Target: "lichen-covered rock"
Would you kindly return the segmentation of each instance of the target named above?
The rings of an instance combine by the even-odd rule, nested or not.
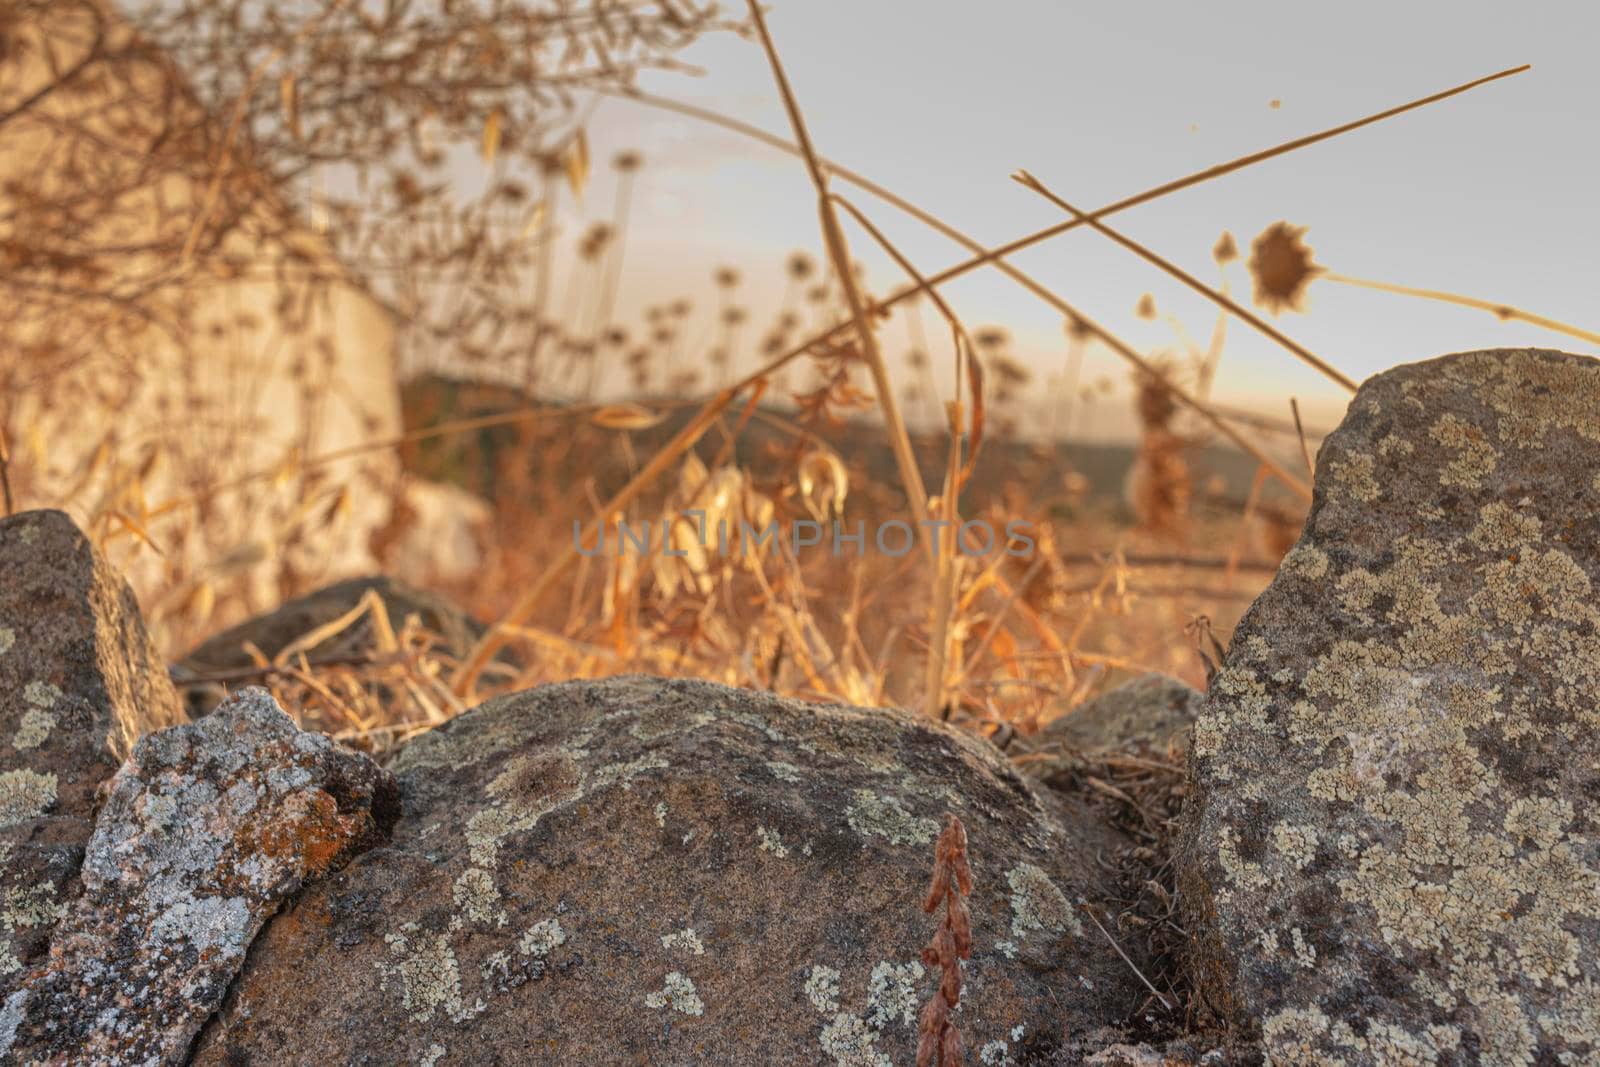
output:
[[[1229,1017],[1256,1024],[1274,1063],[1448,1064],[1600,1063],[1600,518],[1600,361],[1537,349],[1464,353],[1395,369],[1366,382],[1318,458],[1316,498],[1303,537],[1241,624],[1195,728],[1189,828],[1180,882],[1195,943],[1195,986]]]
[[[1158,673],[1147,673],[1094,698],[1053,720],[1032,739],[1036,748],[1055,746],[1075,751],[1110,750],[1186,751],[1188,746],[1188,734],[1204,695],[1180,680]]]
[[[128,587],[65,513],[35,510],[0,520],[0,1001],[13,990],[24,968],[43,956],[52,926],[66,906],[92,825],[95,789],[111,775],[136,736],[180,719],[179,700],[147,635],[135,601]]]
[[[405,808],[392,840],[306,892],[264,931],[218,1020],[202,1037],[196,1062],[549,1063],[911,1063],[919,1010],[937,980],[918,959],[936,924],[920,911],[942,815],[955,811],[967,825],[976,884],[970,903],[975,940],[958,1018],[969,1047],[992,1063],[1034,1062],[1063,1039],[1123,1019],[1144,1000],[1136,980],[1075,905],[1101,891],[1096,857],[1128,842],[1093,818],[1062,824],[989,744],[903,712],[814,706],[701,682],[627,678],[553,685],[495,700],[413,741],[396,760]]]
[[[256,933],[286,895],[380,839],[399,812],[394,781],[366,757],[342,748],[321,735],[301,732],[263,689],[245,689],[204,720],[146,735],[111,781],[82,865],[83,892],[57,924],[45,965],[32,970],[0,1006],[0,1056],[21,1062],[176,1063],[186,1059],[196,1034],[220,1003]]]

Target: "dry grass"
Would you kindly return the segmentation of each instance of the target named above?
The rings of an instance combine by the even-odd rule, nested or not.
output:
[[[297,438],[268,464],[236,458],[222,430],[186,456],[180,490],[154,500],[146,490],[161,454],[115,436],[45,478],[52,442],[13,420],[27,405],[63,413],[76,401],[52,376],[10,378],[0,411],[0,478],[7,506],[69,505],[118,557],[140,560],[139,587],[153,630],[174,657],[206,633],[324,581],[337,568],[317,551],[347,525],[352,498],[399,503],[401,468],[451,480],[485,497],[492,508],[482,565],[444,582],[419,573],[492,625],[473,649],[449,649],[417,624],[364,603],[340,624],[361,638],[335,660],[291,650],[210,684],[266,681],[310,724],[380,749],[489,695],[546,681],[638,670],[694,676],[819,699],[919,707],[1008,743],[1127,674],[1158,669],[1203,684],[1205,667],[1186,634],[1203,618],[1224,635],[1287,547],[1309,494],[1304,431],[1219,407],[1208,396],[1222,342],[1187,365],[1137,350],[1007,257],[1084,225],[1118,242],[1347,386],[1349,379],[1254,314],[1108,226],[1110,215],[1520,72],[1518,67],[1196,172],[1086,212],[1032,183],[1072,217],[992,248],[816,150],[759,7],[749,13],[783,93],[794,141],[614,82],[598,61],[569,85],[673,108],[798,155],[814,182],[826,273],[802,252],[788,262],[789,295],[757,331],[734,272],[719,272],[704,331],[687,296],[627,324],[614,318],[639,155],[621,154],[616,207],[581,240],[561,300],[548,230],[563,185],[580,191],[591,165],[581,131],[542,129],[478,95],[446,130],[498,179],[480,201],[455,210],[422,176],[435,164],[427,108],[403,114],[417,159],[388,159],[372,137],[351,142],[349,152],[384,163],[384,217],[358,220],[359,198],[311,197],[353,233],[428,233],[426,256],[384,263],[364,281],[394,299],[413,371],[440,367],[495,383],[487,411],[412,410],[410,425],[331,452]],[[1052,449],[1019,439],[1021,402],[1036,385],[996,330],[969,332],[940,288],[979,267],[994,267],[1061,316],[1071,346],[1068,404],[1105,403],[1076,380],[1090,343],[1126,362],[1134,375],[1144,480],[1125,502]],[[233,80],[208,150],[182,164],[201,181],[151,270],[155,276],[214,267],[224,228],[251,217],[244,163],[271,149],[303,163],[309,129],[345,130],[344,111],[315,109],[329,76],[303,48],[324,19],[358,33],[342,0],[328,0],[310,21],[267,40]],[[735,523],[910,520],[923,548],[899,556],[798,551],[781,543],[727,556],[679,536],[690,508]],[[926,271],[888,242],[868,211],[839,195],[833,184],[849,182],[967,248],[967,260]],[[963,555],[954,536],[934,540],[921,519],[1031,524],[1032,556]],[[681,555],[586,554],[578,549],[618,522],[668,524]],[[847,222],[888,252],[907,278],[894,292],[868,293],[851,266]],[[940,399],[919,312],[924,297],[948,325],[957,392]],[[1195,472],[1214,455],[1247,456],[1245,476],[1218,490]],[[920,340],[905,367],[892,366],[884,348],[897,313]],[[308,353],[299,390],[317,396],[319,338],[289,334]],[[602,403],[604,370],[624,367],[634,398]],[[906,386],[932,417],[914,434],[899,409]],[[53,296],[51,314],[69,315],[106,297],[88,286],[76,301]],[[358,249],[336,247],[359,277],[378,238]],[[661,31],[675,48],[711,21]],[[634,65],[671,64],[644,44]],[[141,336],[118,311],[132,359]],[[226,426],[225,412],[198,410],[185,416]],[[302,185],[270,189],[273,202],[307,192]],[[261,130],[260,107],[285,112]],[[211,26],[200,6],[184,26]],[[707,355],[717,387],[701,379]]]

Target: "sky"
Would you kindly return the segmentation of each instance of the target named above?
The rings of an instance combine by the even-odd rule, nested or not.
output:
[[[1600,65],[1593,59],[1600,7],[1591,3],[1093,4],[1012,0],[771,0],[768,20],[819,152],[872,178],[986,243],[1000,243],[1060,220],[1059,210],[1007,178],[1024,167],[1078,206],[1093,207],[1214,164],[1526,62],[1531,71],[1130,210],[1107,221],[1212,284],[1219,278],[1209,252],[1224,229],[1241,245],[1280,218],[1305,227],[1319,263],[1338,273],[1478,296],[1600,331]],[[627,148],[644,153],[629,225],[621,298],[624,311],[686,295],[711,303],[713,269],[735,266],[757,323],[783,298],[783,259],[797,247],[820,252],[814,194],[797,158],[693,119],[610,98],[597,103],[587,130],[596,164]],[[1472,348],[1537,344],[1593,354],[1595,345],[1465,308],[1323,282],[1312,283],[1307,313],[1272,320],[1285,332],[1357,381],[1396,364]],[[1203,343],[1215,323],[1215,306],[1099,235],[1080,229],[1018,256],[1017,263],[1143,352],[1176,346],[1175,320]],[[641,87],[788,135],[787,120],[762,51],[754,41],[723,34],[699,42],[681,57],[704,72],[646,74]],[[1243,324],[1232,323],[1213,397],[1280,415],[1294,395],[1315,425],[1335,423],[1348,393]],[[1061,371],[1066,348],[1058,314],[994,271],[984,271],[945,290],[968,325],[1002,324],[1013,334],[1015,354],[1034,369],[1040,403]],[[966,258],[962,249],[864,193],[842,187],[926,273]],[[849,240],[875,292],[895,288],[904,277],[858,228]],[[1079,427],[1087,436],[1117,437],[1128,429],[1127,403],[1106,402]],[[582,208],[596,219],[611,213],[610,169],[599,164]],[[1128,368],[1103,350],[1090,358],[1085,381],[1108,377],[1125,397]],[[911,343],[899,320],[883,334],[891,356]],[[1162,315],[1145,322],[1133,310],[1148,291]],[[1237,262],[1228,274],[1237,295],[1249,294],[1248,276]]]

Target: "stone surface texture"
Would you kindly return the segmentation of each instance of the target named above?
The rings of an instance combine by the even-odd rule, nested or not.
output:
[[[1053,745],[1079,751],[1110,749],[1129,751],[1149,750],[1159,752],[1187,750],[1189,733],[1204,695],[1176,678],[1152,672],[1131,680],[1084,703],[1051,721],[1032,739],[1036,748]]]
[[[920,910],[944,813],[956,812],[968,829],[976,886],[970,901],[975,940],[959,1016],[973,1063],[1043,1063],[1073,1039],[1126,1017],[1144,998],[1135,978],[1075,907],[1101,891],[1099,857],[1128,840],[1070,806],[1058,818],[988,743],[904,712],[809,705],[708,683],[633,677],[547,686],[492,701],[409,743],[394,763],[405,810],[391,841],[302,893],[262,934],[216,1022],[201,1036],[196,1062],[399,1063],[906,1064],[914,1059],[918,1012],[936,981],[918,959],[936,924]]]
[[[290,892],[379,840],[399,812],[394,780],[365,757],[337,746],[322,735],[301,732],[264,690],[246,688],[205,719],[147,735],[108,785],[108,796],[87,847],[81,874],[83,891],[57,923],[46,963],[31,970],[0,1007],[0,1057],[8,1062],[184,1063],[201,1027],[217,1008],[257,932]]]
[[[1302,538],[1239,627],[1195,729],[1188,841],[1179,866],[1197,989],[1227,1018],[1257,1030],[1273,1063],[1526,1065],[1600,1063],[1600,361],[1543,350],[1498,350],[1454,355],[1385,372],[1366,383],[1318,457],[1316,497]]]
[[[96,788],[111,775],[136,736],[180,719],[179,700],[144,628],[135,599],[125,583],[63,512],[34,510],[0,520],[0,1001],[13,990],[25,968],[43,956],[52,926],[66,907],[92,826]]]

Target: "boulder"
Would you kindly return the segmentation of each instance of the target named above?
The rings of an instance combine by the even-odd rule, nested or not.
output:
[[[60,511],[34,511],[0,519],[0,1000],[12,991],[22,970],[43,955],[52,928],[75,885],[76,875],[92,826],[96,788],[111,775],[137,736],[180,719],[180,703],[145,630],[132,592],[72,521]]]
[[[1519,1065],[1600,1061],[1600,520],[1600,361],[1540,349],[1462,353],[1395,369],[1367,381],[1318,457],[1315,500],[1302,537],[1239,626],[1195,728],[1180,878],[1195,989],[1222,1017],[1259,1034],[1273,1063]]]
[[[1051,721],[1031,739],[1035,748],[1044,749],[1052,746],[1071,751],[1093,751],[1109,749],[1133,752],[1146,751],[1163,754],[1171,750],[1182,752],[1188,749],[1188,735],[1204,695],[1176,678],[1153,672],[1141,676],[1084,703]]]
[[[456,658],[464,657],[486,628],[445,598],[386,576],[369,576],[342,581],[286,602],[275,609],[216,634],[184,656],[172,671],[192,715],[205,714],[225,696],[230,685],[242,680],[255,680],[257,661],[248,649],[252,646],[270,661],[294,642],[354,611],[369,592],[381,599],[391,626],[398,631],[413,615],[443,651]],[[365,616],[303,650],[310,663],[358,659],[377,649],[372,620]]]
[[[286,602],[270,612],[252,618],[211,637],[182,658],[182,668],[196,676],[251,668],[257,663],[244,646],[252,644],[270,660],[291,643],[355,609],[367,592],[375,592],[382,601],[392,626],[398,631],[408,616],[415,615],[423,627],[438,637],[443,648],[455,655],[463,655],[484,631],[483,625],[440,596],[386,576],[369,576],[342,581]],[[311,660],[355,654],[366,650],[370,643],[370,627],[364,620],[304,651]]]
[[[1125,1019],[1147,995],[1077,906],[1102,894],[1101,856],[1129,841],[1073,804],[1050,810],[990,744],[905,712],[811,705],[703,682],[630,677],[553,685],[496,699],[408,743],[394,762],[405,809],[391,840],[305,892],[261,934],[221,1013],[197,1044],[197,1063],[912,1063],[920,1008],[938,980],[919,959],[937,924],[921,910],[942,817],[952,811],[966,823],[976,884],[969,902],[975,939],[958,1017],[969,1049],[986,1064],[1042,1062],[1075,1037]]]
[[[144,737],[113,779],[87,848],[81,876],[83,891],[55,928],[47,963],[31,971],[0,1007],[0,1056],[23,1062],[182,1063],[201,1027],[218,1007],[257,931],[287,895],[380,838],[399,812],[393,780],[366,757],[335,745],[322,735],[301,732],[263,689],[245,689],[197,723],[169,728]]]

